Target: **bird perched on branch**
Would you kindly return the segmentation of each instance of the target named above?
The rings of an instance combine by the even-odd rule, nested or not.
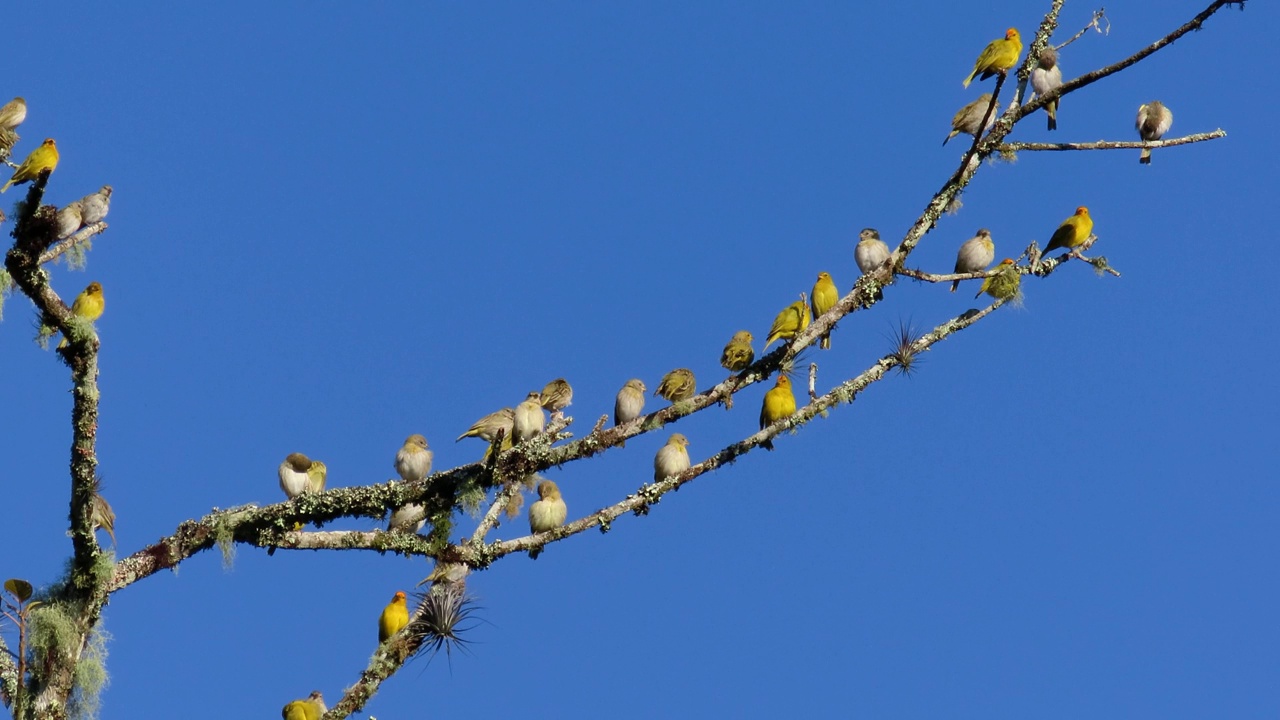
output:
[[[514,411],[512,437],[514,442],[520,442],[540,434],[544,431],[546,419],[542,409],[540,392],[530,392],[524,401],[517,405]]]
[[[673,403],[679,402],[693,397],[696,393],[696,379],[693,372],[686,368],[677,368],[664,375],[653,395],[662,397]]]
[[[1042,96],[1062,85],[1062,77],[1056,50],[1050,46],[1043,48],[1038,56],[1038,67],[1031,73],[1030,82],[1037,95]],[[1047,126],[1050,131],[1057,130],[1057,112],[1060,100],[1056,99],[1045,105],[1045,111],[1048,117]]]
[[[749,331],[743,330],[735,333],[723,349],[720,364],[732,372],[738,372],[753,364],[755,356],[751,344],[753,340],[753,336]]]
[[[691,467],[687,448],[689,443],[686,437],[679,433],[674,433],[669,438],[667,442],[656,454],[654,462],[654,481],[658,482],[670,477],[678,475]]]
[[[81,207],[83,223],[87,225],[103,221],[109,212],[110,200],[113,190],[111,185],[104,185],[100,190],[84,197],[78,201]]]
[[[878,268],[888,260],[891,254],[889,248],[881,239],[877,230],[873,228],[865,228],[859,232],[859,241],[855,249],[855,260],[861,272],[865,274]]]
[[[618,392],[615,400],[614,421],[615,426],[631,421],[640,416],[643,410],[647,388],[640,379],[629,379]],[[619,447],[625,447],[625,441],[619,441]]]
[[[767,335],[764,350],[778,339],[789,340],[806,330],[810,323],[809,309],[802,293],[800,300],[790,304],[776,316]]]
[[[1173,121],[1173,116],[1171,111],[1158,100],[1140,106],[1136,120],[1136,128],[1142,140],[1148,142],[1160,140],[1165,133],[1169,130]],[[1140,164],[1151,164],[1151,150],[1143,147],[1140,157]]]
[[[974,136],[975,138],[993,125],[999,114],[999,108],[991,108],[990,117],[986,115],[992,100],[992,93],[984,93],[975,100],[961,108],[952,118],[952,129],[943,142],[944,147],[953,137],[963,132]],[[983,118],[987,116],[987,122],[983,127]]]
[[[280,487],[290,500],[302,494],[310,491],[311,483],[308,472],[312,465],[312,461],[305,455],[301,453],[290,453],[278,468]]]
[[[979,297],[984,293],[1001,300],[1011,300],[1019,295],[1021,274],[1013,260],[1007,258],[1002,261],[994,274],[984,279],[982,284],[975,298]]]
[[[319,691],[313,691],[307,699],[292,701],[284,706],[282,713],[283,720],[319,720],[328,709]]]
[[[92,322],[100,318],[105,308],[105,302],[102,286],[97,282],[91,282],[74,300],[71,307],[71,311],[77,317]],[[58,348],[62,348],[68,346],[68,340],[64,337],[59,343]]]
[[[994,259],[994,245],[989,230],[984,228],[977,231],[976,236],[963,243],[959,248],[954,273],[967,273],[985,270]],[[959,280],[954,280],[950,291],[955,292],[960,282]]]
[[[572,386],[563,378],[558,378],[548,383],[541,392],[541,406],[553,415],[560,413],[571,404],[573,393]]]
[[[433,455],[424,436],[420,434],[413,434],[408,437],[395,456],[394,467],[403,481],[414,482],[422,480],[431,472]],[[387,530],[413,532],[420,530],[425,523],[425,509],[421,504],[410,503],[396,509],[391,515]]]
[[[796,412],[796,402],[790,380],[785,374],[779,374],[774,387],[765,394],[760,417],[760,428],[764,429],[781,419],[788,417]],[[775,449],[771,440],[766,439],[760,445],[769,451]]]
[[[494,441],[499,431],[504,431],[507,437],[511,437],[514,421],[514,409],[507,407],[486,415],[477,421],[465,432],[457,438],[455,442],[467,437],[478,437],[489,443]]]
[[[115,516],[112,508],[105,498],[99,493],[95,482],[94,493],[92,497],[91,516],[91,528],[95,530],[100,528],[108,533],[113,545],[115,545],[114,528]]]
[[[1006,32],[1004,38],[994,40],[985,47],[975,62],[974,69],[964,81],[963,86],[967,88],[975,76],[981,73],[979,80],[984,80],[996,74],[1004,75],[1007,71],[1016,65],[1023,48],[1019,32],[1014,28],[1009,28]]]
[[[819,273],[811,294],[810,302],[814,321],[836,305],[839,299],[839,294],[829,273],[824,271]],[[830,340],[830,331],[822,335],[820,343],[820,349],[829,349],[831,345]]]
[[[379,643],[383,643],[407,625],[409,621],[409,614],[406,602],[406,594],[402,591],[397,591],[392,600],[384,609],[379,620]]]
[[[44,171],[52,172],[57,166],[59,159],[59,154],[54,140],[50,138],[44,140],[42,144],[30,153],[16,170],[10,180],[0,187],[0,193],[4,192],[13,185],[25,183],[34,180]]]
[[[1066,219],[1053,234],[1042,255],[1046,255],[1055,249],[1062,248],[1073,250],[1085,242],[1092,235],[1093,221],[1086,206],[1080,206],[1076,210],[1074,215]]]
[[[538,486],[539,500],[531,504],[528,511],[528,516],[531,533],[541,533],[554,529],[563,525],[567,517],[567,507],[556,484],[549,480],[544,480]],[[529,553],[530,559],[536,559],[541,552],[541,548],[532,548]]]
[[[57,214],[56,219],[58,227],[58,238],[61,239],[70,235],[79,229],[82,224],[82,211],[79,201],[75,201],[60,209]]]
[[[8,131],[14,131],[25,120],[27,113],[27,107],[24,98],[20,97],[15,97],[14,99],[0,107],[0,129]]]

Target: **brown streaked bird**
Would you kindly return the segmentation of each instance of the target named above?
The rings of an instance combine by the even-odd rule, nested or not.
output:
[[[723,349],[720,364],[732,372],[738,372],[753,364],[755,356],[752,348],[753,336],[749,331],[742,330],[735,333]]]
[[[1000,112],[999,106],[992,108],[984,127],[982,123],[992,99],[992,93],[984,93],[975,100],[961,108],[952,118],[952,131],[947,135],[942,144],[945,146],[949,140],[961,133],[972,134],[975,138],[993,125]]]
[[[485,416],[478,420],[465,432],[457,438],[455,442],[467,437],[478,437],[491,444],[496,438],[499,431],[504,431],[507,438],[511,438],[514,421],[514,408],[506,407]]]
[[[16,97],[4,105],[0,107],[0,129],[10,131],[14,131],[25,119],[27,115],[27,107],[24,98],[20,97]]]
[[[571,405],[573,394],[572,388],[565,378],[558,378],[546,384],[541,394],[541,404],[543,408],[554,415],[561,413],[565,408]]]

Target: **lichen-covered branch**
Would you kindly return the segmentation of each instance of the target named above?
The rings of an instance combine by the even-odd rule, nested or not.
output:
[[[1069,143],[1050,143],[1014,142],[1001,144],[996,150],[1001,153],[1009,153],[1023,151],[1056,151],[1138,149],[1147,148],[1156,149],[1206,141],[1226,137],[1227,133],[1223,130],[1219,129],[1211,132],[1194,134],[1182,137],[1149,142],[1141,141],[1104,141]]]
[[[43,265],[56,259],[72,249],[85,244],[95,236],[102,233],[110,226],[104,221],[99,222],[87,225],[69,236],[59,241],[39,256],[39,264]]]

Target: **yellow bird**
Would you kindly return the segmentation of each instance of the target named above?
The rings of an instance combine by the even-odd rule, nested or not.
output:
[[[735,333],[723,349],[720,364],[732,372],[738,372],[753,364],[755,357],[754,352],[751,346],[753,335],[748,331],[743,330]]]
[[[1066,219],[1053,234],[1042,255],[1046,255],[1055,249],[1062,248],[1073,250],[1085,242],[1092,235],[1093,221],[1086,206],[1080,206],[1076,210],[1074,215]]]
[[[91,282],[74,300],[71,309],[72,313],[79,318],[92,322],[100,318],[104,311],[105,305],[102,286],[97,282]],[[59,342],[58,348],[65,347],[68,343],[65,337]]]
[[[765,394],[760,417],[760,428],[763,429],[784,418],[788,417],[796,412],[796,402],[789,378],[784,374],[779,374],[774,387]],[[760,445],[768,450],[774,450],[771,440],[766,440]]]
[[[313,691],[307,699],[291,701],[282,709],[282,720],[319,720],[328,709],[319,691]]]
[[[988,229],[982,228],[977,231],[976,236],[962,244],[959,249],[955,266],[954,273],[965,273],[983,271],[994,259],[994,244]],[[950,291],[955,292],[961,281],[957,280],[952,283]]]
[[[802,293],[801,300],[791,304],[778,314],[774,320],[766,339],[765,349],[777,339],[792,339],[798,334],[803,332],[808,327],[810,320],[809,309]]]
[[[977,58],[973,70],[963,83],[965,89],[969,86],[974,77],[981,73],[979,80],[984,80],[996,74],[1004,75],[1007,71],[1016,65],[1023,48],[1019,32],[1014,28],[1009,28],[1006,32],[1004,38],[994,40],[986,46]]]
[[[679,433],[673,433],[667,442],[656,454],[654,462],[654,481],[659,482],[669,477],[678,475],[691,467],[687,448],[689,443],[686,437]]]
[[[1000,300],[1011,300],[1019,294],[1021,274],[1012,259],[1007,258],[1002,260],[995,273],[984,279],[976,298],[985,293]]]
[[[406,602],[406,594],[402,591],[397,591],[393,599],[384,609],[379,620],[379,643],[384,642],[405,627],[409,621],[409,614]]]
[[[45,170],[52,172],[57,166],[59,159],[59,154],[54,140],[50,138],[44,140],[42,144],[30,153],[14,173],[10,180],[0,187],[0,193],[5,192],[12,185],[25,183],[34,180]]]
[[[696,392],[696,380],[692,370],[685,368],[677,368],[664,375],[653,395],[662,397],[673,403],[692,398]]]
[[[812,289],[811,306],[814,320],[829,311],[839,301],[839,294],[829,272],[820,272]],[[822,336],[820,345],[821,349],[830,349],[829,332]]]

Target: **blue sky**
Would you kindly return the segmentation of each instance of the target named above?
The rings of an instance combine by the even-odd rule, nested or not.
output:
[[[17,155],[54,136],[63,155],[46,200],[61,204],[112,183],[111,229],[95,243],[86,273],[55,268],[53,284],[69,300],[91,279],[103,283],[100,457],[122,552],[131,553],[214,507],[281,501],[274,467],[293,450],[327,461],[332,487],[386,481],[405,435],[424,433],[442,469],[476,459],[482,445],[452,440],[476,419],[563,375],[575,385],[575,430],[586,433],[625,380],[690,366],[704,385],[720,380],[719,349],[740,328],[762,339],[774,315],[826,269],[845,292],[857,276],[851,253],[862,226],[898,240],[958,162],[964,143],[941,144],[954,111],[992,86],[960,87],[978,51],[1012,25],[1030,39],[1049,2],[996,1],[964,9],[948,3],[375,3],[69,4],[57,9],[57,40],[12,61],[1,94],[26,96],[30,110]],[[1163,151],[1140,167],[1137,152],[1029,153],[986,169],[911,258],[911,266],[948,272],[960,242],[989,227],[1001,258],[1047,237],[1080,204],[1092,209],[1098,245],[1123,278],[1099,278],[1074,262],[1048,280],[1024,281],[1025,301],[934,347],[912,378],[889,378],[825,419],[669,496],[650,514],[552,546],[536,563],[515,555],[470,579],[484,611],[471,656],[409,666],[366,707],[381,720],[431,715],[833,717],[1274,717],[1280,709],[1275,519],[1280,505],[1270,441],[1276,428],[1277,295],[1266,268],[1278,144],[1266,110],[1277,84],[1261,61],[1279,17],[1273,3],[1251,2],[1132,69],[1065,98],[1054,135],[1034,116],[1015,130],[1014,140],[1131,140],[1137,105],[1159,98],[1176,114],[1170,137],[1225,128],[1227,139]],[[117,594],[105,613],[111,653],[102,717],[266,717],[315,688],[336,700],[374,652],[379,609],[429,572],[427,562],[366,554],[267,553],[242,546],[230,570],[211,552]],[[11,297],[0,330],[7,429],[0,437],[9,561],[0,573],[49,584],[67,556],[68,371],[34,344],[30,303]],[[883,303],[840,323],[830,351],[809,353],[828,387],[883,356],[899,321],[927,328],[974,305],[971,294],[901,280]],[[1184,22],[1208,2],[1109,2],[1110,35],[1089,34],[1061,53],[1067,78],[1118,60]],[[662,430],[601,458],[552,471],[574,518],[625,496],[649,478]],[[764,386],[752,387],[729,414],[715,408],[680,422],[695,462],[754,430]],[[7,15],[11,29],[50,24],[46,8],[20,3]],[[1070,2],[1057,40],[1085,25],[1094,7]],[[524,535],[520,520],[495,536]]]

